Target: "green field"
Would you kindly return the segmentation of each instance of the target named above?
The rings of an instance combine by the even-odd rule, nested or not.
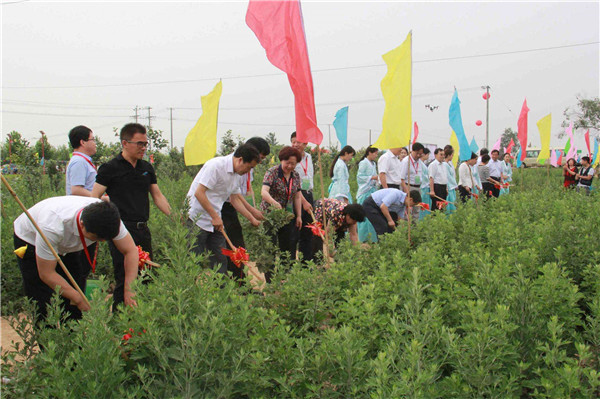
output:
[[[343,244],[330,267],[280,264],[274,283],[267,287],[262,296],[204,269],[208,261],[193,256],[182,220],[183,204],[192,176],[185,173],[176,178],[166,178],[158,165],[159,184],[176,212],[169,218],[152,208],[150,222],[157,261],[163,265],[149,285],[137,286],[138,307],[113,315],[102,291],[95,291],[91,309],[79,324],[62,323],[56,315],[49,317],[54,327],[25,337],[24,359],[14,364],[14,354],[5,357],[3,372],[12,382],[1,385],[4,397],[183,398],[589,398],[600,395],[600,203],[597,191],[590,197],[562,190],[560,171],[542,169],[515,171],[511,194],[491,201],[461,206],[453,215],[429,217],[412,227],[409,245],[406,225],[368,248]],[[4,314],[23,310],[19,275],[12,249],[12,221],[20,212],[3,188],[2,247],[2,310]],[[43,180],[34,188],[22,176],[12,177],[11,182],[28,206],[45,197],[62,193],[62,187]],[[111,282],[111,261],[103,244],[97,276],[104,276],[103,289]],[[266,165],[259,168],[253,190],[258,193]],[[249,228],[245,230],[249,240],[269,240]],[[31,353],[36,340],[45,348],[41,353]],[[121,341],[130,328],[136,332],[129,341]],[[260,256],[260,248],[249,256]]]

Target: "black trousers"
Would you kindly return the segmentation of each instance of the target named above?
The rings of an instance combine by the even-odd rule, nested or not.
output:
[[[381,235],[388,233],[392,233],[394,229],[388,225],[388,223],[379,206],[376,204],[370,195],[362,204],[366,214],[367,219],[370,221],[374,228],[378,237]]]
[[[116,285],[113,294],[113,310],[124,301],[125,270],[124,269],[124,256],[116,247],[112,241],[108,242],[110,254],[112,258]],[[136,222],[128,222],[122,221],[133,239],[135,244],[140,246],[145,251],[149,253],[151,259],[153,259],[153,253],[151,241],[151,234],[149,229],[146,225],[139,227]]]
[[[438,197],[443,198],[441,199],[446,200],[448,192],[447,191],[447,185],[443,184],[434,184],[434,194]],[[437,203],[441,201],[440,200],[432,196],[431,201],[432,201],[431,210],[434,211],[438,210]]]
[[[245,247],[242,227],[239,220],[237,211],[230,202],[224,202],[221,212],[221,216],[225,230],[231,241],[236,247]],[[232,273],[233,277],[237,279],[243,279],[245,275],[242,267],[238,267],[232,262],[230,258],[227,258],[227,271]]]
[[[298,230],[296,227],[294,217],[289,223],[278,230],[273,238],[274,243],[277,244],[282,255],[287,255],[291,261],[295,259],[295,254],[298,238]],[[274,264],[269,269],[265,271],[265,278],[268,283],[271,282],[271,277],[272,279]]]
[[[461,199],[463,203],[468,201],[470,198],[470,194],[467,190],[467,189],[460,185],[458,187],[459,194]]]
[[[14,244],[15,250],[27,244],[27,249],[23,258],[17,257],[17,262],[22,275],[24,291],[26,296],[34,301],[37,307],[38,318],[38,322],[45,320],[47,313],[47,306],[50,302],[54,291],[40,279],[37,267],[35,252],[35,246],[27,243],[14,234]],[[83,266],[81,262],[80,251],[60,256],[60,257],[74,279],[85,294],[86,283],[89,267]],[[81,311],[74,305],[70,305],[70,300],[63,298],[61,305],[63,312],[70,319],[80,319],[82,316]],[[56,272],[68,282],[70,282],[58,263],[56,267]]]
[[[345,228],[335,229],[335,239],[334,243],[336,247],[336,248],[343,239],[345,236],[347,229]],[[319,236],[314,236],[314,246],[313,246],[315,254],[323,251],[323,239]]]
[[[491,190],[493,194],[494,197],[498,198],[500,193],[500,189],[496,188],[495,185],[491,184]],[[495,180],[499,182],[501,181],[501,178],[499,177],[491,176],[491,179]]]
[[[494,185],[492,183],[488,182],[482,182],[482,188],[487,198],[489,198],[493,196],[494,195],[493,193],[495,189]]]
[[[401,188],[400,184],[387,184],[388,188],[392,188],[401,189]]]
[[[302,210],[302,227],[299,233],[298,244],[298,251],[302,254],[303,262],[309,261],[313,259],[314,255],[313,235],[311,230],[307,226],[313,222],[312,217],[309,212]],[[305,199],[312,205],[314,204],[313,193],[302,189],[301,192]]]
[[[218,266],[218,273],[226,274],[228,269],[226,256],[222,254],[221,250],[225,248],[229,249],[224,236],[220,231],[216,231],[210,232],[193,225],[192,221],[188,219],[187,223],[190,228],[190,232],[195,233],[195,244],[191,251],[198,255],[208,252],[209,256],[210,264],[213,269]]]

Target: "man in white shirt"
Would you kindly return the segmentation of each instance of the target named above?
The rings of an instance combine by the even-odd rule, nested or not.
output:
[[[367,217],[375,229],[377,236],[387,233],[392,233],[395,229],[397,218],[403,218],[408,206],[409,210],[414,204],[421,202],[421,197],[419,191],[415,190],[411,190],[409,195],[398,189],[389,188],[379,190],[370,195],[363,203],[363,208]]]
[[[490,178],[503,184],[504,182],[502,178],[502,163],[499,159],[499,150],[492,150],[491,155],[491,159],[488,164],[488,166],[490,173]],[[494,197],[499,197],[500,190],[494,186],[494,188],[492,191]]]
[[[230,240],[237,247],[245,247],[242,227],[239,221],[238,213],[228,199],[223,205],[221,212],[224,228],[227,233]],[[252,188],[253,174],[253,170],[250,171],[239,177],[239,181],[241,195],[240,197],[246,209],[258,220],[263,220],[263,216],[262,212],[251,205],[245,198],[248,194],[254,195]],[[254,146],[258,150],[259,154],[260,162],[270,154],[270,147],[268,143],[265,139],[258,137],[252,137],[244,143]],[[233,277],[241,282],[245,275],[242,267],[237,266],[228,257],[227,262],[227,271],[232,273]]]
[[[419,161],[423,153],[424,147],[422,144],[417,142],[413,144],[411,153],[401,161],[401,166],[400,173],[402,190],[408,194],[411,189],[419,190],[421,183],[421,172],[420,167],[421,163]]]
[[[213,268],[219,265],[218,272],[225,274],[227,270],[227,261],[226,256],[222,254],[221,249],[227,247],[226,241],[222,231],[224,226],[221,217],[221,210],[225,201],[229,198],[232,206],[255,226],[259,226],[260,222],[245,206],[241,194],[239,177],[247,173],[259,163],[260,159],[258,150],[252,145],[243,144],[232,154],[211,159],[203,166],[194,179],[187,194],[190,205],[189,216],[190,221],[200,228],[196,236],[196,244],[192,250],[199,255],[206,251],[210,251],[210,263]]]
[[[437,148],[434,152],[435,159],[429,166],[430,194],[432,203],[431,208],[434,211],[438,210],[437,203],[441,199],[445,200],[448,194],[447,187],[447,174],[443,164],[445,157],[444,148]]]
[[[462,163],[459,167],[459,182],[458,188],[459,192],[462,202],[466,202],[470,199],[472,190],[476,184],[475,179],[472,172],[472,168],[477,162],[477,154],[472,153],[470,159]]]
[[[85,292],[86,277],[88,268],[81,264],[80,252],[95,241],[111,240],[125,258],[125,288],[124,301],[126,305],[135,305],[134,294],[130,287],[138,272],[138,251],[131,236],[120,219],[119,212],[115,205],[92,197],[66,196],[49,198],[38,203],[28,210],[79,286]],[[26,246],[23,256],[18,255],[17,261],[21,272],[26,296],[36,302],[39,320],[44,320],[46,316],[46,308],[56,288],[60,288],[60,294],[64,299],[62,304],[64,312],[71,318],[81,318],[81,311],[87,311],[89,308],[83,297],[67,282],[67,278],[50,249],[24,212],[14,221],[14,245],[16,249]],[[93,254],[87,254],[91,258]]]
[[[401,165],[398,156],[403,148],[399,147],[397,148],[392,148],[387,151],[379,158],[378,163],[379,178],[382,188],[392,188],[401,189],[401,177],[400,173]]]
[[[291,133],[291,143],[292,147],[298,149],[302,155],[302,160],[296,164],[295,171],[299,174],[301,183],[302,219],[302,228],[300,229],[298,241],[298,250],[302,255],[303,262],[309,261],[314,258],[313,243],[313,236],[312,232],[307,226],[313,222],[310,212],[314,203],[313,193],[314,183],[314,167],[311,155],[305,151],[307,143],[297,141],[296,132]]]
[[[586,195],[590,195],[593,177],[595,172],[590,163],[590,159],[587,155],[581,158],[581,162],[582,166],[577,175],[576,173],[576,179],[579,179],[579,182],[576,187],[577,192],[581,191],[585,191]]]

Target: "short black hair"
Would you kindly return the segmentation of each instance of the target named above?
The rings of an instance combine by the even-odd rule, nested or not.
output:
[[[424,150],[425,147],[421,144],[422,143],[417,142],[412,145],[412,151],[417,151]]]
[[[492,154],[496,153],[499,154],[499,150],[494,149],[491,151],[491,155]]]
[[[439,148],[439,147],[435,149],[434,154],[435,155],[439,154],[441,152],[445,150],[443,148]]]
[[[422,198],[419,191],[417,190],[411,190],[409,195],[412,200],[416,203],[418,203],[422,202]]]
[[[345,215],[349,215],[352,219],[358,222],[363,222],[365,219],[366,214],[364,208],[359,204],[349,204],[344,208],[342,213]]]
[[[291,134],[290,139],[290,140],[296,138],[296,131],[295,131]]]
[[[470,159],[473,160],[473,159],[477,159],[479,157],[473,152],[472,151]]]
[[[481,162],[485,164],[485,163],[489,162],[490,158],[490,155],[488,154],[484,154],[481,158]]]
[[[425,155],[430,153],[430,149],[428,148],[424,148],[423,150],[423,154]]]
[[[590,158],[588,156],[584,156],[580,159],[583,161],[584,160],[588,163],[590,163]]]
[[[236,150],[233,155],[234,157],[238,158],[242,158],[244,163],[252,163],[253,161],[260,162],[260,157],[259,150],[251,144],[241,144]]]
[[[481,148],[480,152],[480,156],[487,155],[485,154],[489,154],[489,150],[486,148]]]
[[[102,240],[111,240],[118,235],[121,223],[119,210],[112,202],[98,201],[86,206],[81,213],[81,221],[87,232],[92,233]]]
[[[146,127],[138,123],[130,123],[125,125],[124,125],[120,132],[120,139],[121,141],[125,140],[127,141],[131,140],[136,133],[147,134]]]
[[[270,147],[268,143],[264,138],[258,137],[253,137],[249,139],[248,139],[245,144],[249,144],[254,146],[259,152],[262,155],[266,157],[270,154]]]
[[[79,125],[70,130],[68,137],[72,148],[75,149],[79,148],[81,145],[81,140],[87,141],[92,130],[85,126]]]

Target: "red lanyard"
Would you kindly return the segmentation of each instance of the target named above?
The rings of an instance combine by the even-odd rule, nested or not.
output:
[[[308,158],[309,157],[305,156],[305,166],[302,166],[302,163],[300,163],[301,168],[303,169],[304,173],[305,176],[308,177],[307,175],[308,165]]]
[[[248,171],[247,177],[246,190],[247,192],[250,191],[251,183],[250,171],[249,173]]]
[[[286,206],[290,199],[293,181],[293,176],[290,176],[289,185],[289,187],[286,187],[286,193],[287,195]],[[284,188],[286,184],[286,181],[284,177],[282,177],[282,181],[284,182]]]
[[[412,158],[409,154],[409,160],[411,163],[416,174],[420,173],[419,172],[419,164],[417,160],[416,164],[416,168],[415,166],[415,162],[413,162]]]
[[[73,156],[78,156],[84,158],[86,162],[90,165],[97,171],[97,169],[95,165],[87,158],[81,154],[77,153],[73,153]]]
[[[82,230],[80,219],[81,214],[83,210],[83,207],[77,214],[76,219],[78,230],[79,236],[83,246],[83,249],[90,265],[92,269],[92,273],[95,273],[95,269],[98,251],[98,246],[97,244],[96,249],[93,262],[92,262]]]

